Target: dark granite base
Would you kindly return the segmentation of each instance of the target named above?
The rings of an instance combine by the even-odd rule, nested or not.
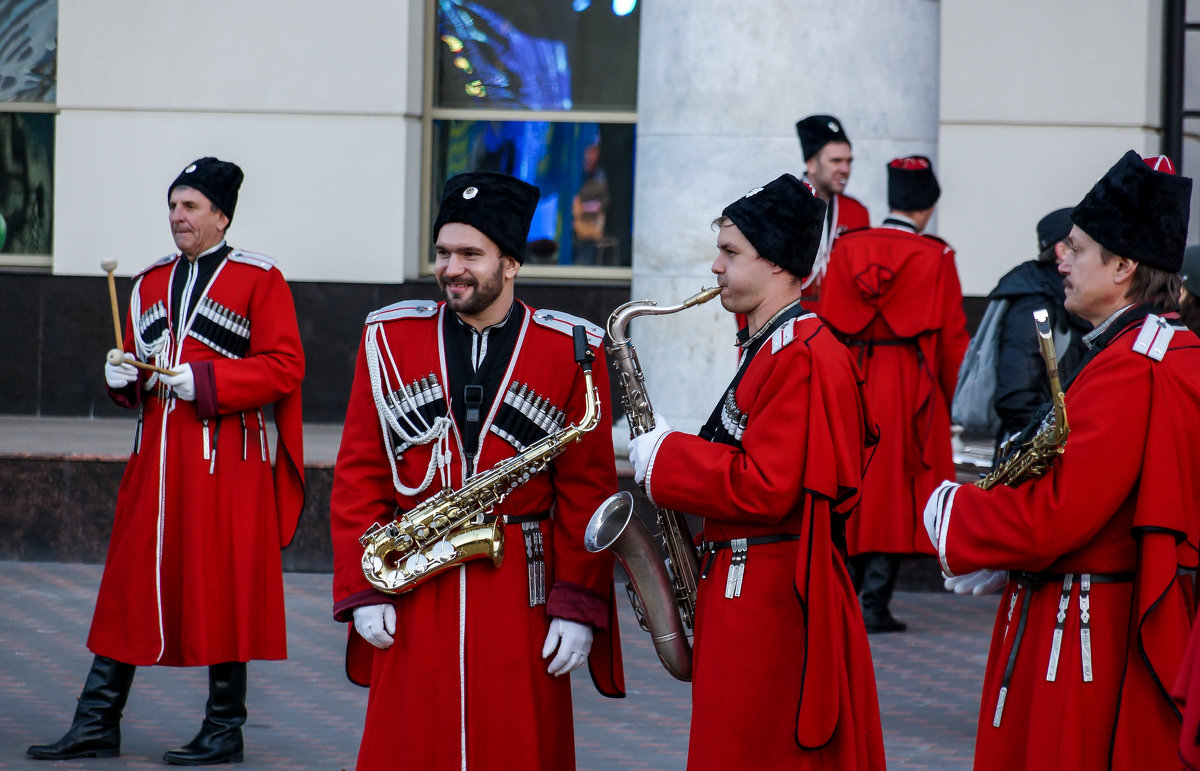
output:
[[[20,342],[21,356],[0,356],[0,413],[18,415],[110,417],[125,414],[107,398],[102,373],[103,355],[116,344],[105,276],[77,277],[0,271],[0,327],[6,330],[10,339]],[[307,364],[303,390],[304,418],[309,422],[340,423],[344,417],[363,321],[368,312],[401,300],[435,298],[439,292],[431,278],[398,285],[319,282],[291,282]],[[517,284],[517,297],[536,307],[564,310],[602,325],[614,308],[629,300],[628,283],[600,283],[574,284],[522,281]],[[117,291],[123,324],[132,284],[130,279],[117,279]]]

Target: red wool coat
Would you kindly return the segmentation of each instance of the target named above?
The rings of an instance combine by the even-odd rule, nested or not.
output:
[[[583,547],[583,533],[593,512],[617,487],[608,402],[608,377],[600,342],[603,332],[589,324],[589,339],[598,356],[592,370],[601,401],[600,424],[497,506],[495,514],[518,516],[552,512],[539,526],[545,537],[546,604],[530,608],[527,561],[521,524],[507,523],[505,558],[498,568],[487,558],[463,563],[398,596],[373,589],[362,573],[360,536],[375,522],[385,523],[442,489],[437,473],[428,489],[416,495],[402,494],[395,483],[372,390],[368,349],[376,345],[390,391],[434,375],[440,385],[423,417],[450,416],[451,485],[461,487],[466,472],[460,432],[443,391],[448,380],[441,326],[449,320],[443,302],[402,302],[368,315],[334,475],[331,510],[334,557],[334,618],[351,622],[355,606],[393,602],[398,617],[394,645],[383,651],[368,645],[351,627],[346,666],[351,680],[371,687],[357,767],[370,770],[402,763],[421,769],[493,767],[568,769],[575,766],[570,680],[549,675],[541,651],[552,615],[593,625],[596,633],[589,662],[593,683],[605,696],[623,696],[623,678],[613,596],[613,557],[590,554]],[[582,321],[563,313],[526,309],[519,337],[492,410],[482,424],[477,468],[485,470],[519,453],[497,416],[511,384],[522,384],[566,415],[564,425],[579,422],[585,409],[584,376],[574,360],[571,326]],[[418,487],[429,466],[433,443],[403,447],[395,469],[401,486]]]
[[[1112,338],[1079,373],[1065,394],[1070,433],[1064,450],[1045,475],[1014,488],[958,487],[941,528],[939,555],[946,570],[957,575],[985,567],[1048,573],[1054,576],[1030,589],[1010,580],[997,617],[984,682],[975,758],[976,769],[1067,768],[1162,769],[1176,767],[1181,722],[1167,691],[1177,679],[1193,618],[1194,586],[1181,569],[1195,570],[1200,529],[1200,340],[1185,329],[1177,329],[1161,362],[1133,350],[1142,320],[1116,320]],[[1101,576],[1090,587],[1087,615],[1092,680],[1084,681],[1080,579],[1083,572]],[[1069,593],[1054,681],[1047,680],[1061,596]],[[996,721],[997,704],[1011,658],[1012,670],[998,727]],[[1074,574],[1069,592],[1063,590],[1063,574]],[[1023,613],[1025,626],[1013,654]]]
[[[939,239],[888,226],[848,233],[837,241],[823,287],[822,318],[854,352],[866,382],[868,402],[880,428],[880,442],[865,480],[860,509],[847,524],[847,547],[850,555],[877,552],[904,554],[934,554],[920,521],[924,503],[941,480],[954,478],[949,411],[962,358],[968,345],[963,300],[952,249]]]
[[[882,769],[885,761],[872,661],[855,593],[830,533],[856,501],[870,436],[857,370],[849,353],[811,313],[785,321],[756,352],[723,408],[731,426],[745,426],[733,444],[676,432],[666,433],[650,461],[645,490],[658,506],[703,516],[706,542],[787,534],[798,539],[749,545],[740,596],[725,597],[732,551],[719,549],[700,582],[694,638],[692,722],[688,765],[690,769],[773,768]]]
[[[124,348],[167,369],[190,362],[196,382],[197,401],[163,400],[155,374],[140,370],[136,385],[110,394],[119,405],[140,409],[138,433],[119,488],[114,525],[88,643],[92,652],[137,665],[189,666],[286,657],[286,634],[280,549],[291,541],[304,500],[300,390],[304,360],[290,289],[269,258],[234,250],[222,263],[203,294],[202,309],[182,343],[175,337],[176,323],[170,312],[171,282],[178,256],[166,257],[136,277]],[[202,315],[209,312],[234,314],[245,322],[249,348],[228,356],[235,343],[213,333]],[[273,471],[262,407],[273,404],[278,436]]]

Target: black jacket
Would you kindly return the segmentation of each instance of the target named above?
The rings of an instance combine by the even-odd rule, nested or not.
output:
[[[990,300],[1009,299],[1010,305],[1002,320],[998,354],[995,408],[1001,420],[1000,441],[1024,428],[1035,418],[1040,419],[1050,401],[1050,388],[1031,313],[1042,308],[1047,309],[1054,334],[1060,380],[1065,383],[1075,373],[1086,350],[1082,338],[1092,326],[1064,309],[1065,296],[1062,279],[1055,264],[1030,260],[1017,266],[1002,278],[989,296]]]

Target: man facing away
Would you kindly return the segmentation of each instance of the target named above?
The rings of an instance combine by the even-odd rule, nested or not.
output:
[[[949,408],[957,382],[958,370],[969,341],[953,250],[943,241],[924,232],[941,192],[929,158],[914,156],[895,159],[888,164],[889,215],[879,227],[850,233],[837,240],[826,279],[820,317],[854,350],[867,385],[868,401],[880,427],[880,443],[865,481],[860,511],[847,525],[847,551],[868,632],[899,632],[907,627],[891,615],[889,604],[903,555],[933,555],[920,524],[920,510],[939,481],[954,478]]]
[[[347,675],[370,690],[357,768],[382,769],[399,763],[419,769],[493,767],[570,770],[575,763],[569,673],[588,661],[594,685],[606,696],[623,696],[623,680],[613,595],[613,557],[585,551],[583,534],[591,514],[617,488],[615,462],[607,417],[491,510],[476,512],[488,523],[500,517],[507,549],[499,566],[489,559],[461,561],[400,596],[379,592],[364,576],[360,538],[371,525],[388,523],[444,489],[455,490],[546,437],[580,421],[585,411],[585,379],[574,353],[573,327],[583,325],[596,358],[593,370],[602,416],[609,416],[607,370],[600,345],[604,330],[565,313],[532,309],[513,296],[539,191],[519,179],[493,172],[469,172],[449,179],[432,232],[436,242],[435,275],[445,301],[403,301],[367,315],[334,476],[331,506],[334,559],[334,618],[351,624],[347,656]]]
[[[975,769],[1142,769],[1176,768],[1181,715],[1167,694],[1179,671],[1192,622],[1200,520],[1200,341],[1174,313],[1187,228],[1192,180],[1168,173],[1166,158],[1142,160],[1131,150],[1102,177],[1073,211],[1067,251],[1060,265],[1068,309],[1095,326],[1085,339],[1090,348],[1079,372],[1066,386],[1065,409],[1070,431],[1060,454],[1052,453],[1046,473],[1015,486],[998,485],[987,490],[944,482],[925,505],[925,525],[945,573],[953,578],[986,569],[1008,570],[1008,580],[995,623],[985,676],[976,742]]]
[[[688,760],[689,769],[768,768],[883,769],[884,755],[871,652],[839,547],[843,522],[857,501],[868,447],[874,441],[853,357],[800,302],[802,279],[810,272],[820,239],[825,207],[796,177],[786,174],[727,206],[718,220],[717,256],[712,268],[722,288],[721,301],[727,311],[745,314],[748,324],[739,334],[740,364],[729,387],[698,436],[673,431],[656,415],[656,428],[631,440],[630,458],[649,498],[660,507],[692,513],[705,519],[694,638],[692,719]]]
[[[178,251],[136,274],[124,336],[124,362],[105,364],[108,393],[116,404],[140,411],[133,449],[119,488],[113,529],[88,642],[95,655],[70,730],[56,744],[30,746],[28,755],[49,760],[119,755],[121,716],[137,665],[209,666],[209,696],[201,729],[190,743],[163,756],[172,765],[202,765],[242,760],[248,660],[287,658],[281,551],[292,539],[304,501],[301,404],[304,358],[290,290],[272,258],[232,248],[225,241],[244,174],[237,165],[206,156],[185,168],[168,188],[169,222]],[[272,406],[278,434],[274,471],[268,446],[264,409]],[[133,367],[132,361],[150,362],[175,374],[167,375]]]

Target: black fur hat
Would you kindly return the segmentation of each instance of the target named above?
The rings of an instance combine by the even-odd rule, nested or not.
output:
[[[238,199],[238,192],[244,177],[242,170],[235,164],[212,157],[205,157],[196,160],[184,169],[171,184],[168,190],[168,200],[175,187],[189,187],[198,191],[204,195],[232,222]]]
[[[540,195],[539,189],[515,177],[497,172],[475,171],[457,175],[449,179],[444,186],[441,205],[432,231],[435,242],[443,225],[456,222],[473,226],[497,244],[501,252],[523,263],[529,230]]]
[[[1187,235],[1192,182],[1190,178],[1175,175],[1169,162],[1164,163],[1158,159],[1144,160],[1131,149],[1100,179],[1071,213],[1072,222],[1110,252],[1152,267],[1175,273],[1181,269]]]
[[[815,155],[827,144],[834,141],[851,143],[837,117],[829,115],[810,115],[796,123],[796,129],[801,145],[805,162]]]
[[[889,162],[887,169],[888,177],[888,200],[890,209],[900,211],[921,211],[932,207],[939,199],[941,190],[933,170],[932,162],[925,156],[914,155],[895,159]]]
[[[725,208],[721,214],[729,218],[754,247],[760,256],[802,278],[811,272],[820,242],[827,205],[806,185],[790,174],[786,173],[764,186],[754,189]]]

